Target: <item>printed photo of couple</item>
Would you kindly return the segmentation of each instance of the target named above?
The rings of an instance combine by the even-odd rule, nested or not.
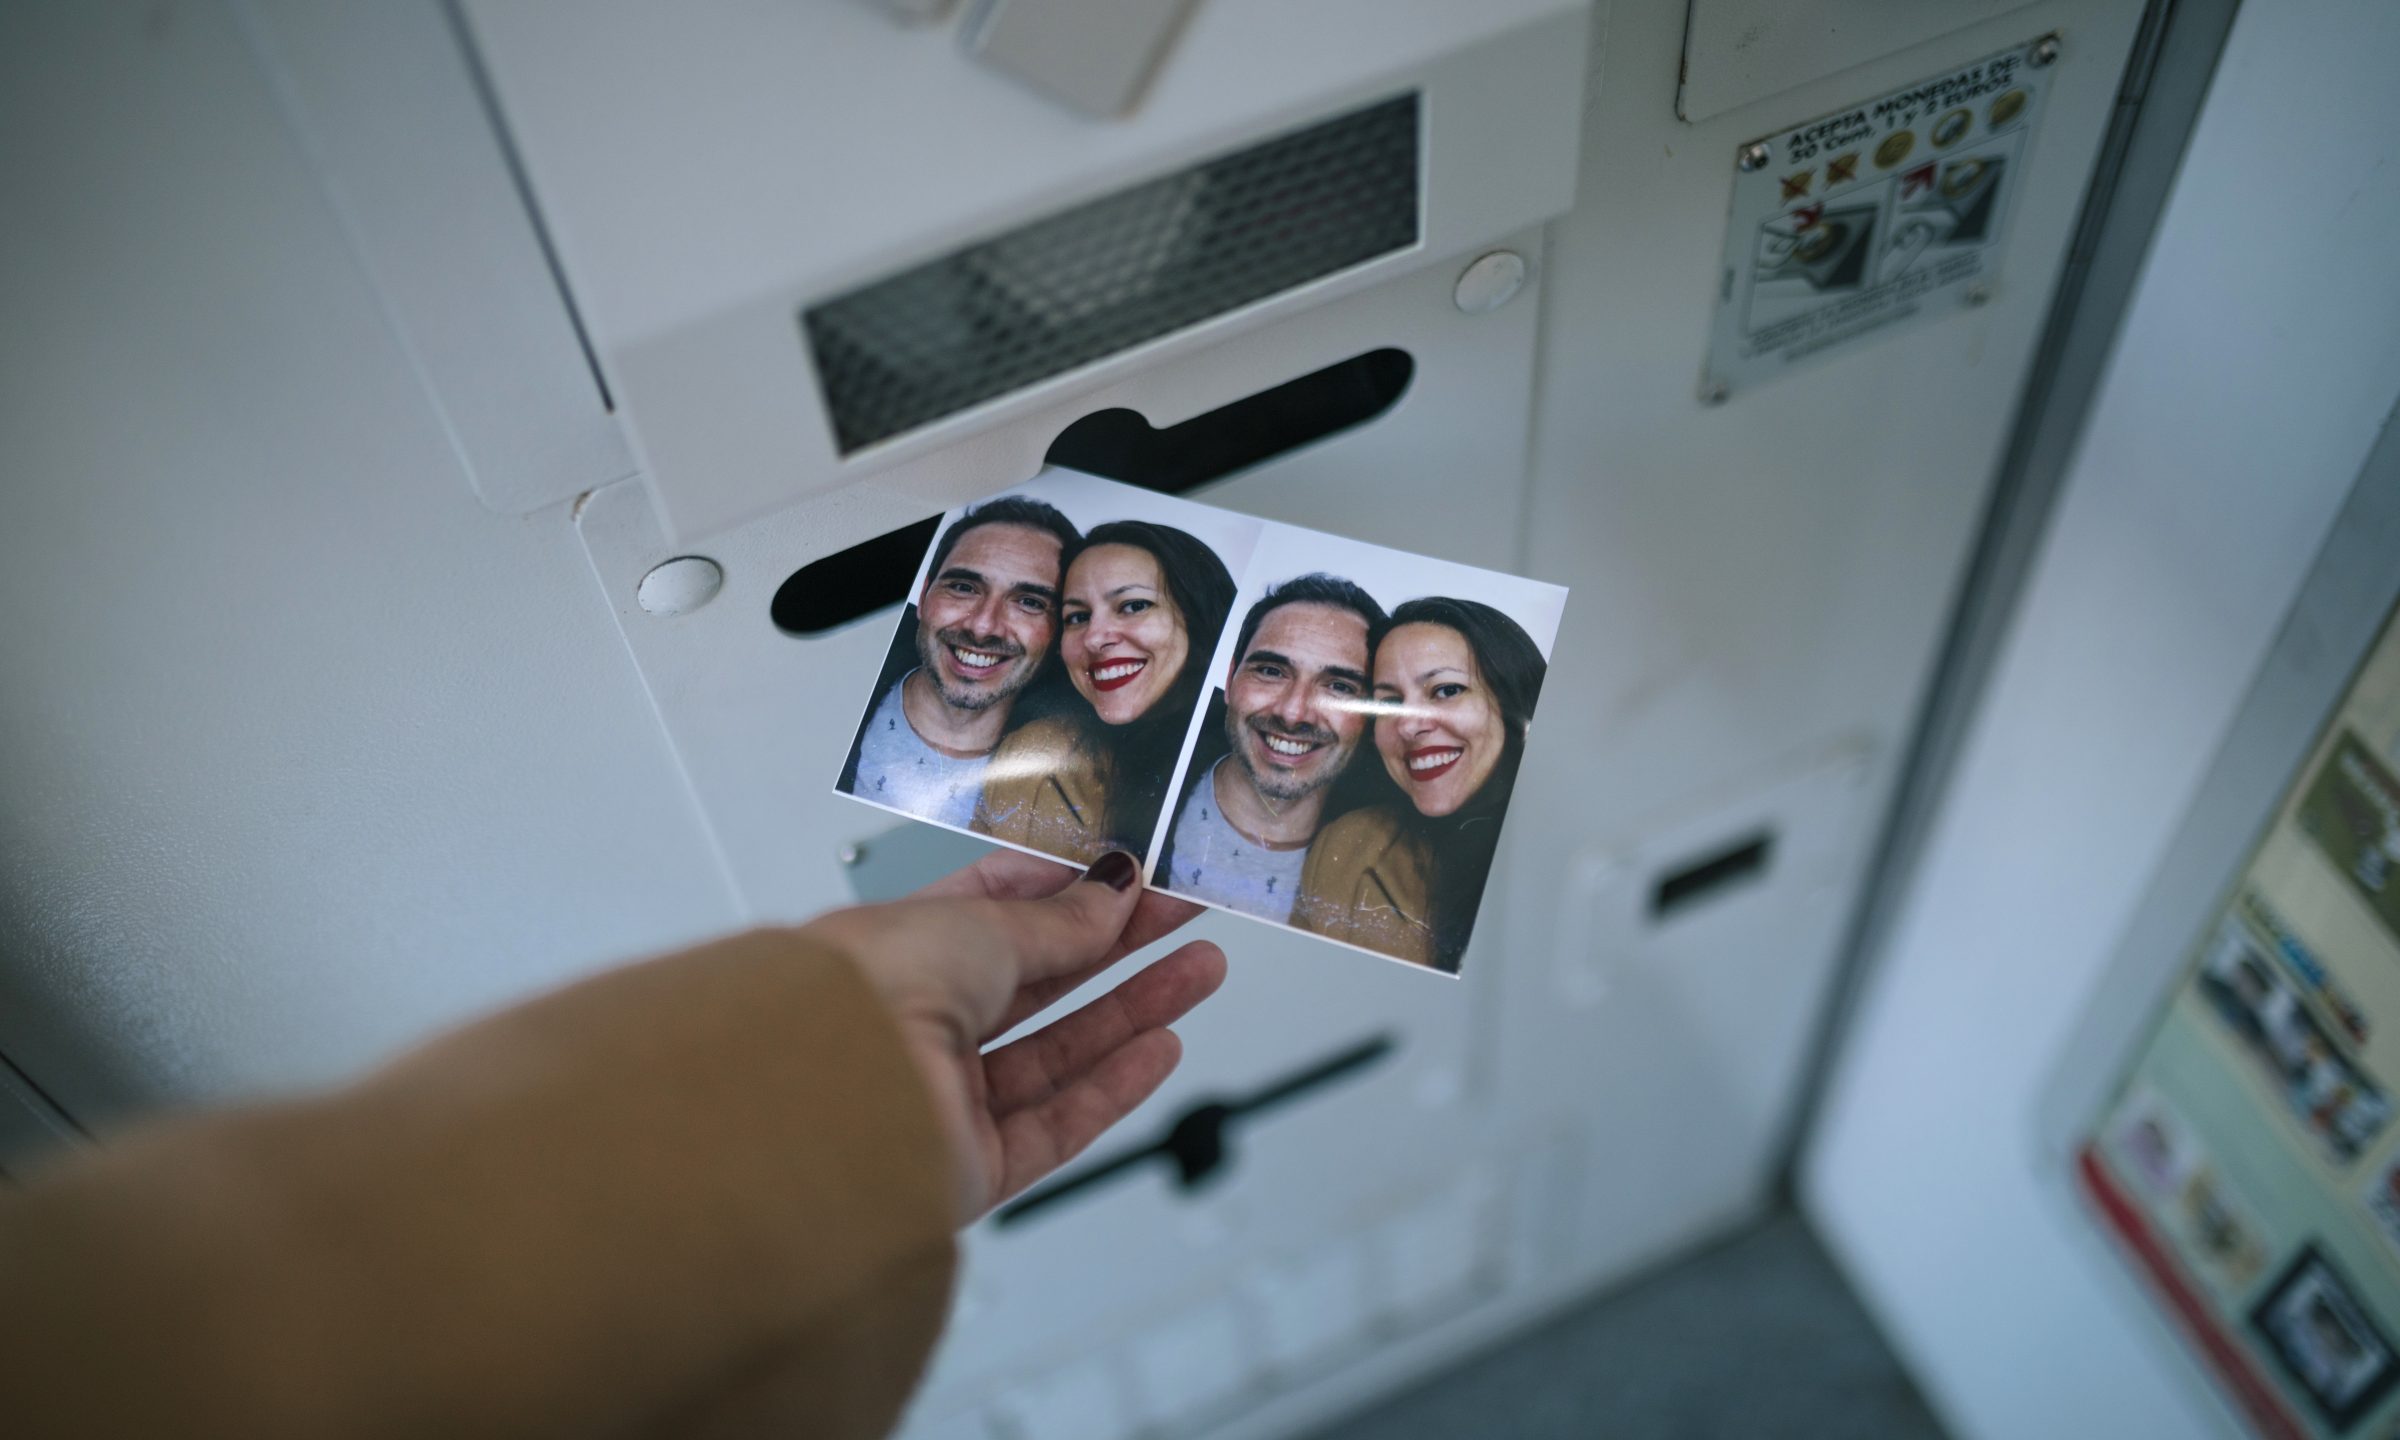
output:
[[[1116,848],[1141,855],[1151,884],[1170,893],[1445,973],[1457,972],[1477,915],[1565,597],[1561,588],[1238,515],[1055,469],[1022,487],[946,516],[916,583],[836,790],[902,814],[1080,864]]]

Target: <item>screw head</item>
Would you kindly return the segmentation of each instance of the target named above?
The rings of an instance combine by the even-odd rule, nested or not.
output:
[[[2062,39],[2056,32],[2043,37],[2034,44],[2029,56],[2029,64],[2036,68],[2044,68],[2056,62],[2062,53]]]
[[[837,850],[837,857],[840,863],[846,867],[854,867],[863,862],[867,855],[867,847],[862,843],[845,843]]]
[[[1529,274],[1527,262],[1516,252],[1504,249],[1490,252],[1473,261],[1459,276],[1454,289],[1454,301],[1461,311],[1470,314],[1490,313],[1505,305],[1523,289]]]
[[[1987,285],[1980,281],[1969,283],[1963,293],[1965,303],[1970,306],[1981,306],[1987,304],[1991,298],[1991,293]]]
[[[1743,147],[1737,154],[1737,166],[1744,173],[1755,172],[1765,167],[1772,158],[1771,148],[1763,141],[1755,141]]]
[[[637,602],[643,610],[655,616],[670,617],[685,614],[707,604],[721,589],[723,577],[720,567],[714,561],[698,556],[682,556],[665,561],[647,573],[637,587]]]
[[[1702,386],[1699,397],[1703,404],[1709,406],[1720,406],[1730,398],[1730,387],[1724,380],[1715,380],[1706,383]]]

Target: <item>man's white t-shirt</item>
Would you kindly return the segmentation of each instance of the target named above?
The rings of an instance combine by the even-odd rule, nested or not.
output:
[[[902,698],[908,676],[903,676],[878,701],[861,742],[853,789],[856,795],[953,828],[966,829],[973,817],[990,760],[989,753],[963,759],[937,751],[919,736],[905,714]]]
[[[1172,834],[1171,871],[1161,880],[1162,887],[1271,921],[1288,923],[1307,852],[1305,845],[1283,849],[1269,848],[1243,836],[1223,816],[1216,792],[1222,765],[1213,768],[1204,783],[1193,786],[1178,814]]]

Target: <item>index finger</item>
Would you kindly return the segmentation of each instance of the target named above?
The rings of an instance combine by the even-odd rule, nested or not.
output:
[[[1145,890],[1119,941],[1099,961],[1073,972],[1030,982],[1020,987],[1011,998],[996,1025],[980,1038],[988,1040],[1010,1029],[1146,945],[1173,932],[1203,911],[1200,905]]]
[[[1018,851],[998,848],[956,871],[935,880],[913,892],[911,899],[1040,899],[1055,893],[1077,878],[1080,871],[1068,865]]]
[[[919,888],[911,898],[926,899],[961,898],[1007,900],[1042,899],[1059,892],[1083,873],[1065,864],[1013,850],[996,849],[975,862]],[[1182,927],[1202,911],[1203,906],[1145,889],[1117,945],[1094,967],[1076,978],[1076,982]],[[1050,998],[1066,991],[1053,989]]]

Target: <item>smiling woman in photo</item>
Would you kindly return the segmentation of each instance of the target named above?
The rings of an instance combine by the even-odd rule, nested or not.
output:
[[[1398,798],[1352,810],[1322,830],[1310,847],[1293,916],[1295,926],[1408,961],[1454,972],[1470,935],[1547,664],[1540,650],[1520,624],[1489,604],[1432,596],[1402,603],[1377,632],[1373,649],[1374,745]]]
[[[1028,718],[999,744],[972,825],[977,832],[1084,864],[1115,847],[1145,852],[1198,697],[1206,666],[1231,607],[1236,586],[1225,564],[1206,544],[1180,529],[1141,521],[1114,521],[1094,527],[1070,555],[1060,588],[1059,639],[1054,664],[1024,708]]]

